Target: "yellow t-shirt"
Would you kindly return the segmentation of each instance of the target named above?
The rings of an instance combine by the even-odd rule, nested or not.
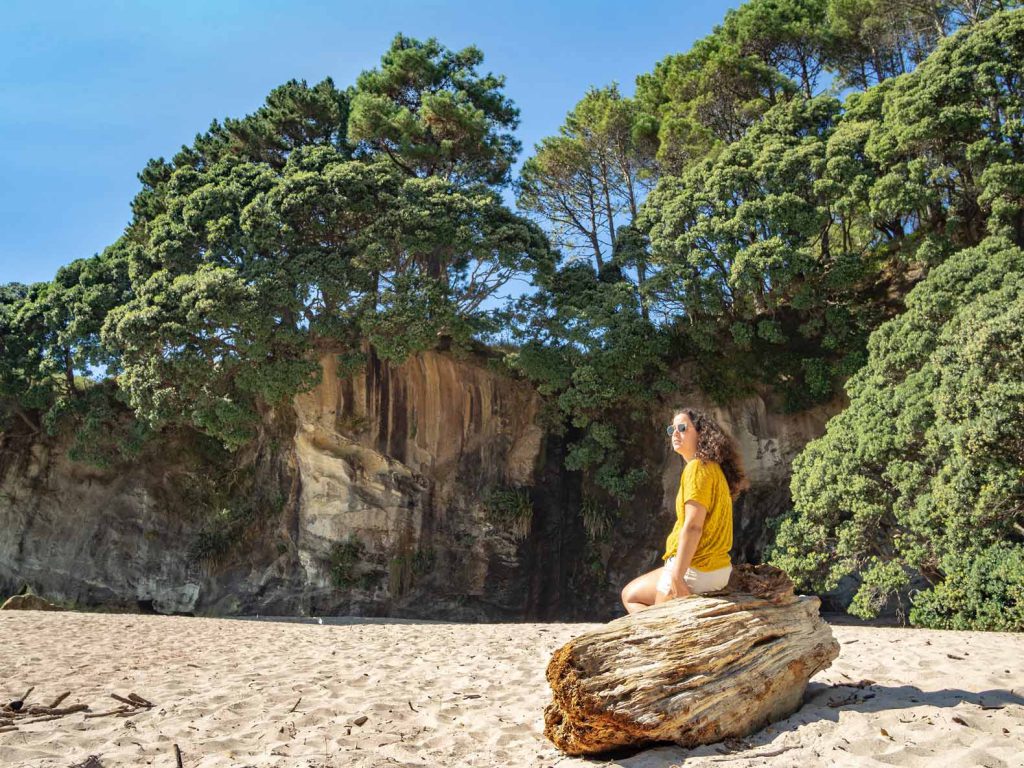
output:
[[[676,500],[676,523],[666,542],[665,560],[677,554],[679,539],[685,520],[685,502],[694,501],[701,503],[707,510],[701,537],[689,567],[696,570],[707,571],[716,570],[732,564],[729,555],[732,545],[732,501],[727,481],[719,463],[695,459],[687,463],[683,471]]]

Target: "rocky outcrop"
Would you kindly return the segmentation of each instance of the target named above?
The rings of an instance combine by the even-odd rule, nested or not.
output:
[[[429,352],[394,368],[373,359],[359,377],[339,379],[334,356],[324,357],[321,385],[295,399],[294,416],[271,464],[283,468],[279,494],[284,503],[278,524],[257,523],[231,557],[215,561],[195,559],[193,546],[219,512],[202,508],[194,490],[198,470],[184,441],[156,446],[135,465],[108,472],[70,461],[60,441],[34,443],[0,469],[0,591],[15,592],[28,584],[37,592],[78,606],[100,605],[165,613],[389,614],[484,618],[536,616],[548,610],[531,568],[561,567],[552,559],[523,558],[527,543],[514,536],[506,521],[490,515],[485,500],[492,491],[520,494],[529,510],[528,528],[537,535],[545,525],[545,501],[535,504],[529,493],[544,465],[547,439],[536,419],[541,400],[529,385],[488,368],[486,360]],[[548,494],[546,503],[558,504],[558,494]]]
[[[35,593],[76,605],[142,608],[168,613],[192,611],[204,583],[198,567],[188,562],[187,546],[196,529],[195,522],[173,512],[167,498],[177,490],[162,483],[163,468],[140,464],[112,473],[70,461],[60,443],[36,443],[15,461],[6,463],[0,483],[0,593],[18,592],[27,584]]]
[[[630,505],[616,511],[612,527],[600,541],[589,541],[582,522],[583,478],[563,468],[566,437],[547,433],[541,423],[541,399],[528,383],[512,378],[487,356],[427,352],[394,367],[372,357],[357,376],[339,377],[336,357],[324,356],[322,383],[296,399],[289,413],[272,414],[255,468],[262,486],[259,493],[241,485],[230,500],[251,508],[225,530],[237,546],[215,557],[198,557],[196,543],[206,540],[227,515],[199,493],[207,457],[186,434],[163,436],[133,465],[105,471],[70,461],[61,440],[7,443],[0,454],[0,593],[14,594],[25,586],[60,603],[171,613],[355,614],[464,619],[605,619],[621,614],[618,593],[628,580],[654,566],[673,519],[672,505],[681,472],[680,458],[670,453],[662,432],[671,404],[651,412],[651,444],[643,463],[659,472]],[[754,486],[736,506],[736,559],[758,557],[765,537],[764,519],[786,508],[789,461],[840,406],[781,416],[759,396],[713,412],[740,439]],[[705,407],[708,400],[682,375],[679,401]]]
[[[577,638],[555,652],[546,672],[554,697],[545,712],[545,736],[569,755],[595,754],[619,747],[640,747],[659,742],[674,742],[688,748],[732,737],[740,738],[789,715],[800,706],[808,680],[838,657],[839,646],[826,623],[818,615],[818,598],[795,596],[789,580],[776,569],[739,566],[729,590],[673,600],[617,620]]]
[[[296,398],[295,459],[302,486],[294,533],[313,611],[372,610],[376,604],[403,615],[520,616],[543,613],[543,607],[529,595],[529,574],[517,567],[520,545],[512,530],[491,514],[486,501],[496,490],[522,494],[530,508],[536,504],[528,492],[543,461],[545,435],[536,420],[541,401],[532,388],[475,362],[431,351],[394,368],[372,358],[363,377],[339,378],[334,357],[324,357],[322,385]],[[346,596],[339,602],[337,550],[345,546],[359,556],[340,577],[347,582]]]

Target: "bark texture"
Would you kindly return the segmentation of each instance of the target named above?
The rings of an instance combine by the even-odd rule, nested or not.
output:
[[[737,566],[727,590],[675,600],[611,622],[600,629],[576,638],[555,652],[546,673],[554,695],[545,712],[545,736],[568,755],[595,754],[619,747],[637,747],[659,742],[672,742],[688,747],[744,736],[799,709],[807,681],[837,658],[840,649],[828,625],[818,615],[819,599],[794,595],[792,584],[784,573],[770,566]]]

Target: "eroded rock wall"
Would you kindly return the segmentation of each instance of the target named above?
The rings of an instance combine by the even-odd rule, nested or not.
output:
[[[195,562],[190,549],[209,521],[209,511],[190,509],[189,473],[177,465],[174,448],[155,452],[132,467],[111,473],[71,462],[60,443],[36,443],[16,461],[5,462],[0,479],[0,593],[14,593],[24,586],[66,604],[172,612],[426,615],[472,618],[532,616],[540,610],[520,555],[524,543],[490,519],[482,501],[489,489],[535,487],[535,472],[543,465],[546,436],[536,422],[540,399],[528,385],[489,369],[485,360],[429,352],[394,367],[372,359],[364,373],[350,380],[338,379],[334,355],[323,358],[323,383],[294,401],[294,433],[278,449],[290,475],[282,481],[281,498],[292,497],[276,525],[265,522],[224,562]]]
[[[633,502],[617,512],[614,528],[599,542],[588,541],[581,519],[582,478],[563,469],[565,438],[547,434],[540,424],[541,400],[529,384],[504,374],[485,358],[429,352],[394,367],[374,359],[354,378],[340,378],[333,354],[322,358],[323,380],[314,390],[295,398],[293,410],[279,420],[274,457],[268,460],[283,504],[270,510],[228,556],[212,562],[194,560],[191,547],[210,521],[211,510],[200,508],[189,489],[194,466],[184,466],[181,445],[157,446],[146,459],[119,471],[102,471],[71,462],[59,442],[37,442],[0,466],[0,594],[12,594],[26,584],[51,600],[81,606],[214,614],[383,615],[480,620],[606,619],[621,613],[617,594],[628,580],[660,564],[661,547],[674,519],[673,503],[682,466],[663,435],[671,403],[650,413],[651,442],[643,462],[658,471]],[[677,402],[707,408],[740,442],[753,488],[736,504],[736,560],[757,560],[767,537],[766,519],[787,508],[790,461],[842,406],[841,402],[798,414],[780,415],[760,396],[718,409],[683,375]],[[532,511],[524,530],[493,514],[486,501],[495,490],[519,495]]]
[[[163,613],[193,611],[204,582],[200,570],[182,557],[182,548],[176,544],[190,540],[195,525],[187,519],[167,513],[162,477],[142,464],[119,473],[104,472],[69,460],[59,445],[34,443],[27,455],[7,464],[0,486],[0,586],[6,595],[20,590],[26,583],[38,594],[72,604],[131,609],[148,607]]]
[[[541,400],[527,384],[489,370],[482,362],[429,351],[393,368],[372,358],[363,375],[350,379],[338,378],[334,356],[323,358],[323,384],[296,399],[297,426],[294,450],[301,486],[296,543],[315,611],[386,609],[392,614],[477,617],[537,615],[538,606],[529,599],[528,576],[517,565],[521,546],[510,531],[490,518],[484,500],[493,489],[525,489],[536,485],[536,473],[544,462],[545,434],[536,422]],[[352,583],[340,603],[331,556],[346,541],[355,541],[353,563],[344,563],[343,579]]]

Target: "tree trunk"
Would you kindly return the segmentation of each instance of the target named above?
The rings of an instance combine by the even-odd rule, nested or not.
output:
[[[659,742],[672,742],[689,747],[747,735],[776,720],[787,717],[799,707],[809,678],[830,665],[840,651],[828,625],[818,616],[819,598],[794,595],[790,580],[776,567],[737,566],[727,590],[679,599],[619,619],[569,642],[553,655],[546,673],[555,698],[545,711],[545,735],[567,755],[593,754],[624,746],[636,747]]]
[[[64,347],[65,377],[68,393],[73,397],[77,397],[80,393],[74,382],[74,365],[70,347]]]

